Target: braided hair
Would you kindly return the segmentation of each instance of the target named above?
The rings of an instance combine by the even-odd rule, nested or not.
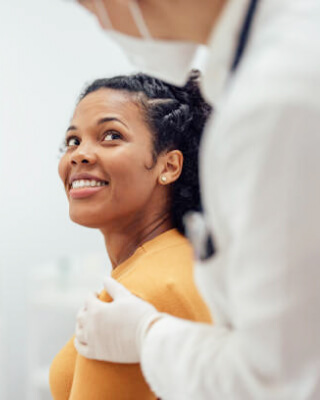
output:
[[[80,96],[79,102],[90,93],[104,88],[129,92],[134,95],[144,115],[146,122],[150,128],[153,136],[153,159],[155,164],[159,154],[167,151],[178,150],[182,152],[184,159],[181,175],[172,185],[171,213],[174,226],[183,234],[185,233],[183,222],[183,216],[190,211],[202,211],[200,194],[198,161],[199,145],[205,124],[211,112],[211,106],[205,102],[201,95],[199,86],[200,72],[193,69],[184,87],[177,87],[142,73],[125,76],[119,76],[96,80],[86,88]]]

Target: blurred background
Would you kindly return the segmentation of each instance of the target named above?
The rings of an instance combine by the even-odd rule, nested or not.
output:
[[[110,269],[102,237],[99,232],[78,226],[69,221],[67,201],[57,173],[60,145],[79,94],[86,84],[94,79],[133,71],[123,54],[106,36],[93,18],[72,1],[62,0],[14,0],[0,2],[0,240],[0,400],[42,400],[51,398],[48,387],[48,368],[54,356],[73,333],[76,312],[89,290],[100,290],[102,279]]]

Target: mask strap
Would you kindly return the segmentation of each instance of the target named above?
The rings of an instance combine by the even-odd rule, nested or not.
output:
[[[151,40],[152,38],[150,34],[149,30],[146,24],[140,8],[138,4],[137,0],[130,0],[128,4],[132,16],[135,22],[136,26],[137,27],[142,38],[146,40]]]
[[[102,25],[103,23],[103,28],[109,30],[113,30],[113,27],[110,19],[105,5],[103,1],[104,0],[93,0],[93,2],[97,12],[101,19]]]

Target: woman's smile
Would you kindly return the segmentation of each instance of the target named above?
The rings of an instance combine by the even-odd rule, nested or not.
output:
[[[101,179],[93,175],[85,173],[80,174],[75,174],[71,175],[69,182],[69,194],[72,199],[80,199],[89,197],[102,190],[107,186],[109,186],[109,181]]]
[[[73,199],[80,199],[89,197],[102,190],[106,188],[109,184],[106,182],[98,182],[94,180],[77,180],[73,182],[71,187],[69,191],[70,197]]]

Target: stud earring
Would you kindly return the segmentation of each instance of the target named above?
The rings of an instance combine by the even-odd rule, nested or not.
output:
[[[162,183],[165,183],[167,181],[167,177],[163,175],[162,175],[160,179]]]

